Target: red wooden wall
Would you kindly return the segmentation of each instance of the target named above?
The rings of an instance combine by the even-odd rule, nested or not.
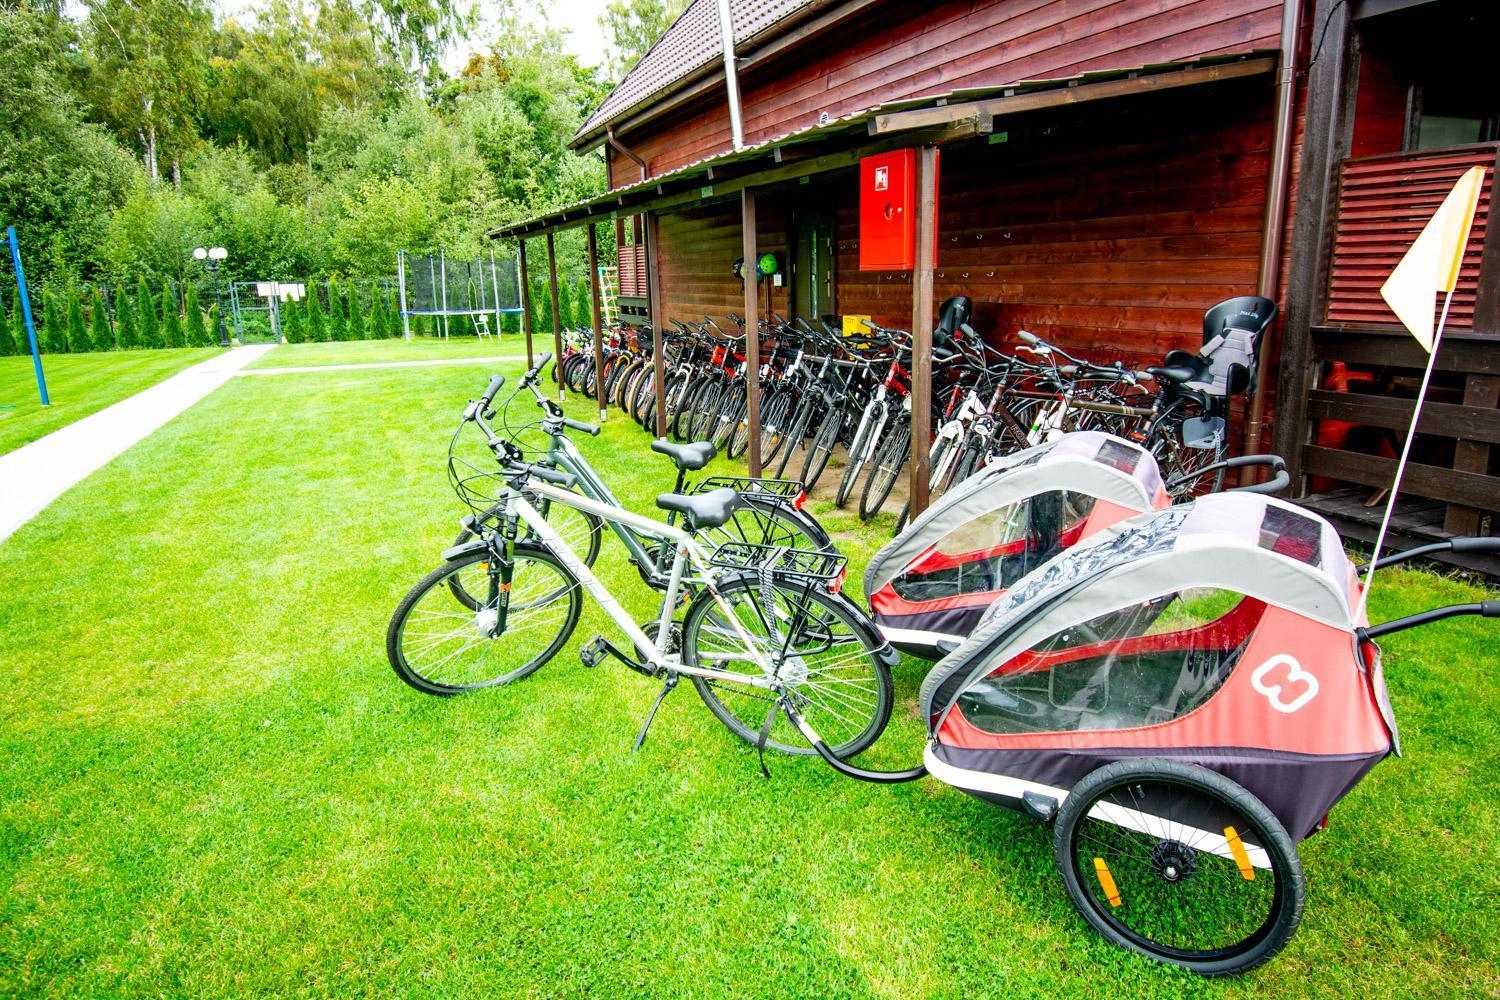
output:
[[[746,142],[759,142],[816,122],[823,111],[835,116],[869,108],[883,101],[943,93],[959,88],[1065,76],[1085,71],[1127,67],[1219,54],[1277,47],[1281,0],[968,0],[935,4],[889,3],[751,72],[741,79]],[[729,130],[723,92],[717,90],[695,105],[621,136],[657,174],[729,148]],[[635,164],[624,162],[614,184],[637,179]]]

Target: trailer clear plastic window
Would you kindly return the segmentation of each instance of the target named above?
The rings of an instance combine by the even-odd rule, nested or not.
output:
[[[1122,608],[1048,636],[977,681],[957,699],[965,720],[983,731],[999,734],[1116,730],[1159,724],[1185,715],[1207,702],[1228,678],[1265,611],[1266,603],[1230,590],[1198,588],[1165,595]]]
[[[892,581],[893,590],[906,601],[924,601],[1002,590],[1077,541],[1096,498],[1072,491],[1051,491],[1032,496],[974,517],[942,536]]]

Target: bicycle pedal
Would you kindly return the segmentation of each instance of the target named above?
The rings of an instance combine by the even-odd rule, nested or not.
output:
[[[606,639],[601,635],[597,635],[581,648],[579,654],[580,659],[585,667],[592,668],[597,667],[609,653],[609,646]]]

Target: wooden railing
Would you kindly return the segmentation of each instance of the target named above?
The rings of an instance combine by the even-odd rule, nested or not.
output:
[[[1488,144],[1378,156],[1344,161],[1340,174],[1338,209],[1328,287],[1326,322],[1332,326],[1391,326],[1399,323],[1381,298],[1378,290],[1456,181],[1471,166],[1495,167],[1500,143]],[[1494,173],[1489,170],[1448,319],[1448,329],[1472,330]]]

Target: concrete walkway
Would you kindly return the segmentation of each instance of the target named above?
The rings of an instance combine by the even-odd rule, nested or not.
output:
[[[270,350],[272,345],[238,347],[178,373],[153,386],[0,457],[0,540],[4,540],[67,490],[217,388],[243,368]]]
[[[450,365],[487,364],[498,362],[525,361],[525,355],[498,356],[400,361],[351,363],[320,365],[273,367],[243,370],[234,373],[245,376],[256,376],[372,369],[428,367]]]

